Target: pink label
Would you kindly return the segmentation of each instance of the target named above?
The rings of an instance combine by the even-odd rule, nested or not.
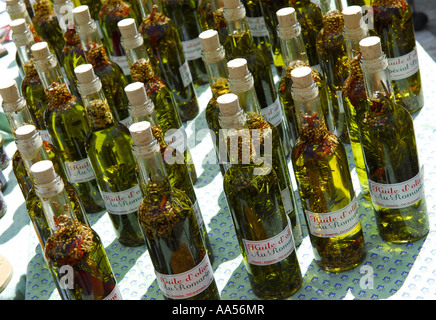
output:
[[[140,187],[137,185],[129,189],[119,192],[112,193],[106,192],[101,192],[102,197],[107,211],[112,214],[128,214],[137,211],[142,201],[143,197]]]
[[[189,61],[194,60],[201,58],[202,46],[201,39],[199,38],[194,38],[196,39],[186,41],[182,41],[182,45],[185,58],[185,59]]]
[[[120,290],[118,286],[119,285],[116,285],[112,292],[106,297],[102,300],[123,300]]]
[[[95,175],[90,162],[88,158],[87,158],[74,162],[65,162],[65,166],[69,181],[69,182],[74,183],[80,183],[88,181],[95,179]]]

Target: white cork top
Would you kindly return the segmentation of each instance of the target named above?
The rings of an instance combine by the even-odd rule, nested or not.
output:
[[[251,72],[249,72],[247,60],[243,58],[235,58],[237,59],[230,60],[227,64],[228,69],[229,73],[229,77],[233,79],[237,79],[242,78],[248,75]]]
[[[241,1],[239,0],[223,0],[224,8],[229,9],[234,9],[238,8],[241,4]]]
[[[380,38],[375,36],[371,36],[373,37],[368,37],[364,39],[359,42],[360,48],[362,55],[363,59],[367,60],[371,60],[380,58],[383,54],[381,44]]]
[[[47,58],[51,55],[48,44],[47,42],[39,42],[33,45],[32,45],[31,49],[35,60],[43,60]]]
[[[16,129],[15,134],[17,140],[26,140],[33,137],[37,132],[37,130],[35,126],[33,125],[24,125]]]
[[[144,84],[141,82],[135,82],[126,86],[124,90],[128,98],[130,104],[136,106],[145,104],[149,99],[146,92]]]
[[[35,180],[36,184],[41,185],[47,184],[52,182],[52,181],[56,179],[57,175],[56,173],[52,162],[48,160],[44,160],[38,162],[31,166],[30,170],[32,175]]]
[[[20,19],[13,20],[10,24],[10,26],[14,34],[24,34],[27,30],[28,28],[25,19],[20,18]]]
[[[345,27],[348,29],[357,29],[361,27],[362,15],[362,10],[360,6],[350,6],[346,8],[342,11],[342,12],[344,19]]]
[[[301,67],[294,69],[291,73],[291,77],[293,82],[293,86],[296,88],[300,88],[301,89],[310,87],[313,84],[312,71],[310,67]]]
[[[13,103],[20,99],[21,98],[21,94],[20,93],[19,88],[15,80],[6,80],[6,81],[0,84],[0,94],[2,98],[5,103]]]
[[[135,37],[138,33],[138,31],[136,25],[135,19],[131,18],[127,18],[118,22],[118,24],[117,24],[123,38],[128,39]]]
[[[133,124],[129,127],[129,130],[133,140],[134,144],[138,146],[143,146],[148,145],[153,141],[155,140],[150,122],[145,121],[141,121]]]
[[[81,25],[85,25],[92,21],[92,17],[91,17],[89,9],[87,5],[82,5],[73,9],[73,14],[75,23],[80,26]]]
[[[86,84],[92,82],[96,77],[93,68],[91,64],[83,64],[78,66],[74,69],[78,82],[81,84]]]
[[[234,115],[241,111],[241,109],[239,103],[238,96],[232,93],[228,93],[220,96],[217,98],[217,102],[221,113],[224,116],[229,117]]]
[[[290,27],[294,26],[297,22],[296,13],[294,8],[290,7],[279,9],[276,13],[279,24],[279,26],[284,28],[286,27]]]
[[[201,41],[203,49],[206,52],[214,52],[220,48],[221,46],[218,35],[218,34],[217,30],[210,29],[200,33],[199,37]]]

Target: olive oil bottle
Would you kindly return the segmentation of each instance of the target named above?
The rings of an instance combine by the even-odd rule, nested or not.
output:
[[[371,197],[378,227],[381,237],[386,241],[393,243],[406,243],[418,240],[427,235],[429,231],[429,221],[424,190],[423,168],[420,167],[413,122],[410,114],[402,104],[396,102],[395,96],[390,79],[389,63],[382,49],[380,37],[368,37],[360,41],[360,49],[362,53],[361,65],[363,72],[366,90],[369,102],[365,111],[359,118],[360,135],[368,178]]]
[[[374,30],[377,36],[381,37],[382,48],[388,59],[390,76],[396,99],[399,103],[403,103],[411,114],[417,112],[424,106],[424,98],[419,67],[411,8],[405,0],[373,0],[371,4],[373,15]]]
[[[181,299],[202,300],[219,300],[220,296],[214,277],[212,266],[203,241],[202,234],[197,221],[191,201],[183,192],[171,186],[162,158],[159,143],[154,137],[150,123],[144,121],[130,125],[129,129],[133,139],[133,151],[137,160],[140,178],[144,193],[144,197],[138,212],[139,221],[141,225],[148,249],[155,271],[158,284],[165,298],[169,300]]]
[[[366,255],[366,251],[362,228],[358,213],[358,205],[353,186],[345,148],[343,144],[335,135],[328,131],[321,111],[318,89],[312,78],[312,70],[308,67],[301,67],[292,71],[291,75],[293,80],[293,96],[299,121],[300,136],[292,152],[292,162],[311,241],[314,253],[315,262],[323,269],[330,272],[337,272],[352,269],[361,263]]]
[[[123,89],[128,83],[127,79],[124,75],[119,65],[110,60],[98,34],[96,22],[91,18],[89,8],[83,5],[73,9],[73,14],[77,32],[78,32],[87,62],[92,64],[95,73],[100,79],[103,86],[103,90],[115,121],[125,124],[130,122],[127,106],[128,102],[127,98]]]
[[[138,30],[144,38],[144,43],[146,47],[152,48],[153,55],[157,61],[160,72],[159,73],[163,80],[172,91],[176,102],[181,120],[186,121],[194,119],[199,113],[199,107],[194,86],[193,79],[188,62],[185,58],[179,34],[176,26],[172,20],[168,17],[159,12],[157,6],[154,6],[152,11],[142,22]]]
[[[68,181],[73,184],[78,192],[85,209],[89,213],[101,212],[104,208],[104,204],[97,186],[94,173],[87,157],[85,147],[85,139],[89,132],[89,124],[86,117],[85,109],[80,98],[73,96],[65,82],[56,58],[50,51],[46,42],[41,42],[33,45],[31,49],[35,60],[35,65],[48,98],[48,103],[44,118],[47,125],[47,129],[52,139],[52,143],[58,152],[60,158],[64,165]]]
[[[297,291],[302,286],[302,277],[297,258],[291,225],[285,212],[278,181],[277,175],[267,154],[263,155],[265,159],[261,157],[260,151],[252,137],[253,133],[246,124],[245,113],[239,106],[237,95],[230,93],[218,97],[218,103],[220,110],[220,122],[223,129],[222,134],[226,144],[222,146],[226,152],[232,164],[227,171],[224,177],[224,190],[235,228],[250,283],[254,294],[262,299],[280,299],[288,297]],[[271,146],[272,141],[271,130],[266,130],[262,134]]]
[[[92,228],[78,220],[62,180],[56,173],[51,162],[46,160],[38,162],[31,167],[31,173],[35,180],[35,191],[41,201],[43,210],[51,232],[44,249],[44,255],[49,265],[55,272],[56,281],[61,282],[62,275],[69,277],[68,284],[63,281],[63,286],[68,288],[71,300],[121,300],[122,297],[103,245],[98,235]]]

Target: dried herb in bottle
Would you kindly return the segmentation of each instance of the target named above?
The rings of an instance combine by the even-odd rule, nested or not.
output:
[[[358,213],[358,205],[353,186],[345,148],[343,144],[335,135],[328,131],[321,111],[317,85],[313,82],[311,69],[307,67],[296,68],[292,73],[294,99],[299,122],[300,137],[292,152],[292,162],[313,249],[315,261],[322,269],[332,272],[337,272],[352,269],[361,263],[366,255],[366,251],[361,224]]]
[[[223,129],[223,137],[226,143],[223,147],[227,153],[232,163],[224,177],[224,190],[230,210],[250,283],[254,294],[262,299],[280,299],[290,296],[302,286],[302,277],[297,258],[292,231],[288,217],[285,213],[277,176],[269,161],[261,162],[260,151],[252,137],[252,131],[246,126],[244,111],[239,107],[237,95],[231,94],[224,94],[217,99],[221,113],[220,122]],[[272,132],[268,130],[258,135],[264,137]],[[270,135],[268,139],[270,144],[272,139]]]
[[[424,98],[421,81],[419,66],[412,16],[412,11],[406,0],[373,0],[371,4],[373,15],[374,30],[377,36],[381,38],[382,47],[388,59],[391,80],[396,99],[399,103],[403,103],[411,114],[420,110],[424,105]]]
[[[424,188],[423,168],[420,167],[413,122],[410,114],[403,105],[396,102],[391,83],[386,55],[382,51],[380,37],[369,37],[360,41],[360,46],[362,54],[361,64],[364,76],[365,86],[369,102],[366,109],[359,118],[360,135],[369,183],[369,188],[379,232],[384,240],[393,243],[405,243],[415,241],[427,235],[429,231],[429,223]]]
[[[190,199],[181,191],[171,186],[163,161],[158,142],[154,139],[150,124],[146,122],[138,122],[129,127],[134,142],[133,151],[136,157],[144,192],[144,198],[138,212],[139,219],[146,241],[148,250],[155,270],[157,282],[166,299],[219,300],[220,296],[214,278],[213,271]]]

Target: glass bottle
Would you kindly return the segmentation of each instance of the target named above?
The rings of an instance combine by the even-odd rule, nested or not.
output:
[[[243,58],[247,60],[249,69],[254,78],[254,85],[259,103],[262,110],[263,117],[277,128],[280,134],[281,140],[284,144],[290,140],[290,131],[287,118],[283,116],[284,111],[274,82],[271,66],[267,59],[254,43],[247,25],[245,14],[245,7],[241,4],[240,0],[224,0],[224,16],[228,24],[229,36],[231,39],[231,50],[229,54],[230,59]],[[287,157],[290,152],[286,145],[283,145],[285,154]]]
[[[292,80],[291,73],[295,68],[305,66],[310,66],[307,53],[304,44],[301,30],[301,26],[296,19],[295,9],[291,7],[285,7],[276,12],[278,24],[277,31],[278,38],[281,46],[281,51],[286,68],[279,84],[279,94],[291,132],[291,139],[290,143],[291,147],[296,143],[299,135],[298,131],[297,116],[292,95]],[[312,71],[313,77],[319,88],[322,110],[328,127],[331,132],[334,128],[331,113],[332,106],[331,105],[330,92],[323,76],[316,69],[312,67]]]
[[[35,179],[35,191],[41,201],[44,214],[49,225],[51,232],[44,249],[44,255],[50,267],[54,270],[57,281],[67,288],[72,300],[121,300],[122,297],[103,245],[97,233],[90,227],[80,222],[75,214],[61,178],[56,173],[50,161],[39,161],[31,167],[31,174]],[[64,277],[68,279],[66,284]]]
[[[404,104],[410,113],[414,113],[422,109],[424,105],[424,96],[422,88],[419,66],[411,8],[405,0],[373,0],[371,6],[373,17],[373,25],[375,33],[381,38],[383,51],[387,56],[389,64],[390,77],[396,100],[400,103]]]
[[[81,99],[71,94],[69,89],[65,82],[56,58],[50,51],[46,42],[40,42],[31,47],[35,61],[35,65],[47,95],[48,99],[48,105],[44,116],[48,131],[52,139],[52,143],[56,149],[61,160],[64,164],[65,169],[69,182],[73,184],[76,189],[87,212],[92,213],[101,212],[104,208],[104,204],[97,186],[94,173],[87,157],[85,147],[85,139],[89,132],[89,125]]]
[[[122,44],[125,50],[128,63],[130,67],[133,81],[143,83],[145,87],[147,95],[153,102],[158,123],[168,145],[178,150],[184,157],[189,170],[192,181],[195,183],[197,179],[195,167],[192,161],[191,153],[186,141],[186,133],[173,94],[168,85],[155,74],[151,64],[143,42],[143,37],[137,30],[133,19],[124,19],[118,25],[122,34]]]
[[[129,123],[130,119],[127,107],[128,101],[123,88],[129,83],[119,65],[110,60],[99,36],[96,23],[91,17],[89,9],[86,5],[82,5],[73,9],[73,13],[77,31],[84,51],[87,62],[92,65],[95,73],[102,83],[104,93],[113,116],[115,120],[124,124]]]
[[[90,64],[85,64],[76,68],[75,72],[78,79],[78,86],[90,125],[90,131],[85,142],[87,155],[90,162],[107,211],[114,227],[119,242],[123,245],[131,247],[143,245],[144,241],[138,221],[137,212],[142,199],[142,195],[136,171],[136,162],[131,150],[131,138],[127,129],[123,124],[115,122],[103,92],[101,81],[96,77]]]
[[[347,51],[343,33],[344,21],[342,13],[342,7],[339,0],[327,0],[322,7],[323,17],[323,27],[319,33],[316,42],[316,46],[319,57],[319,61],[322,72],[329,87],[330,91],[333,109],[332,116],[335,129],[334,134],[340,138],[345,143],[349,143],[349,138],[345,118],[344,101],[343,103],[342,90],[343,84],[349,75],[349,65]]]
[[[192,120],[199,112],[199,107],[193,82],[193,78],[187,61],[184,55],[179,34],[173,21],[158,11],[158,7],[154,6],[152,12],[145,18],[140,26],[139,31],[144,38],[145,46],[151,48],[158,65],[162,79],[172,91],[176,102],[181,120],[184,121]]]
[[[393,243],[405,243],[417,240],[425,236],[429,231],[429,222],[424,187],[423,168],[420,167],[413,122],[410,114],[402,104],[396,102],[395,96],[390,80],[389,63],[382,49],[380,37],[368,37],[360,41],[360,49],[362,53],[361,65],[363,72],[366,90],[369,101],[366,111],[359,118],[359,129],[369,184],[369,188],[379,232],[384,240]]]
[[[317,85],[313,81],[311,68],[307,67],[301,67],[292,71],[293,87],[293,96],[299,121],[300,137],[292,152],[292,162],[304,212],[316,263],[324,270],[331,272],[338,272],[352,269],[361,263],[366,255],[366,251],[362,228],[358,212],[358,205],[353,186],[345,148],[342,142],[333,134],[327,130],[323,115],[321,111]]]
[[[220,300],[219,292],[214,279],[213,270],[201,234],[191,201],[183,192],[171,186],[168,175],[165,168],[160,150],[159,144],[153,135],[150,123],[146,122],[138,122],[129,127],[133,140],[133,151],[137,160],[144,197],[138,212],[139,220],[146,240],[147,246],[155,271],[158,284],[166,299]]]
[[[158,3],[162,9],[162,13],[167,17],[172,20],[177,27],[179,34],[185,58],[188,62],[195,86],[200,86],[207,83],[207,75],[204,64],[201,59],[201,42],[198,37],[201,32],[197,10],[198,7],[197,0],[159,0]]]
[[[343,88],[343,95],[346,119],[354,161],[360,185],[362,195],[368,200],[370,200],[368,185],[368,181],[363,154],[362,146],[360,142],[359,136],[358,119],[361,113],[367,111],[367,98],[364,81],[363,73],[360,64],[361,57],[359,43],[363,39],[369,36],[367,24],[364,23],[362,16],[362,9],[358,6],[351,6],[343,9],[344,23],[345,21],[344,31],[344,35],[346,43],[350,70],[350,75],[344,83]]]
[[[291,226],[285,211],[276,173],[267,157],[261,158],[259,149],[252,139],[252,131],[247,128],[245,117],[245,112],[239,107],[237,95],[230,93],[218,97],[218,103],[220,110],[220,122],[223,129],[222,133],[225,143],[222,147],[226,152],[232,164],[227,171],[224,177],[224,190],[235,228],[250,283],[254,294],[262,299],[280,299],[290,296],[302,286],[302,276],[297,258]],[[263,131],[263,138],[272,143],[271,130]]]

